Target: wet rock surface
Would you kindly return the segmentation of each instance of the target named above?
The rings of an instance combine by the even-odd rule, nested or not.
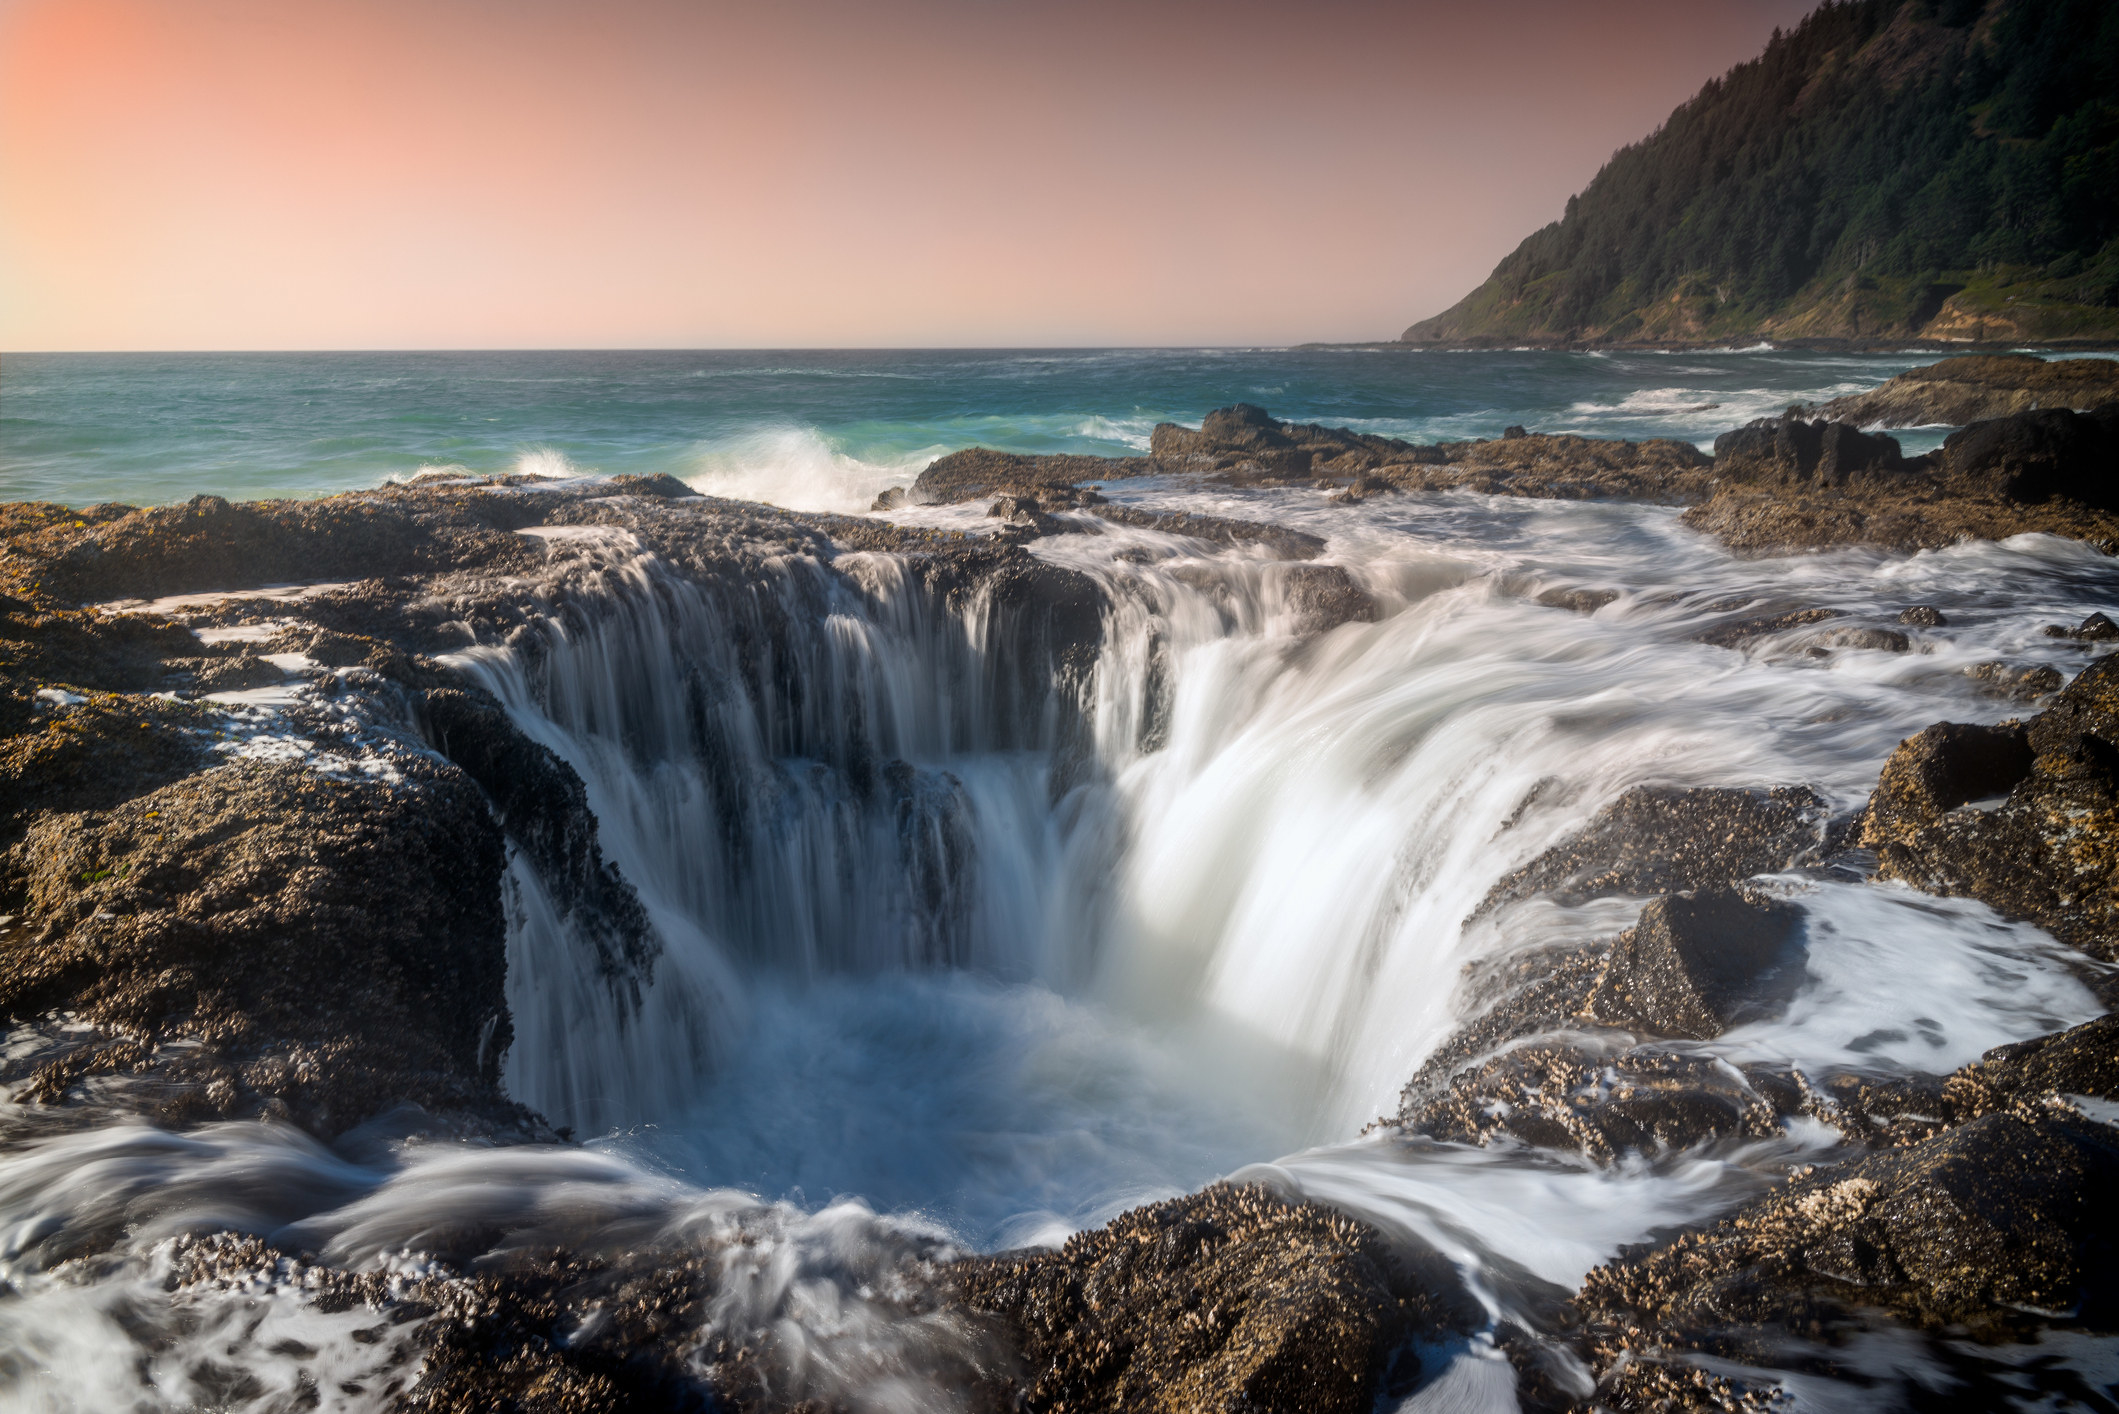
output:
[[[1408,1272],[1376,1231],[1328,1208],[1287,1202],[1257,1187],[1219,1185],[1132,1211],[1102,1230],[1075,1235],[1057,1253],[1009,1254],[959,1263],[950,1275],[963,1303],[1004,1320],[1022,1355],[1020,1407],[1031,1410],[1367,1412],[1389,1364],[1414,1334],[1430,1339],[1474,1326],[1476,1311],[1440,1258]]]
[[[508,1043],[499,885],[502,841],[473,785],[441,762],[400,783],[330,778],[297,764],[238,763],[210,768],[98,811],[42,813],[8,855],[8,886],[20,920],[0,957],[0,1008],[21,1019],[63,1009],[99,1028],[103,1039],[46,1062],[25,1078],[27,1097],[58,1103],[88,1074],[147,1071],[168,1119],[275,1115],[329,1136],[395,1103],[485,1110],[510,1123],[519,1118],[496,1091],[497,1064]]]
[[[1239,404],[1209,412],[1199,429],[1159,424],[1147,457],[1026,456],[975,448],[941,457],[907,489],[883,493],[876,510],[1005,494],[1039,501],[1075,494],[1083,485],[1146,476],[1187,476],[1233,486],[1315,486],[1352,505],[1382,493],[1459,491],[1550,499],[1615,499],[1686,505],[1685,522],[1747,553],[1774,554],[1846,544],[1873,544],[1899,549],[1939,548],[1960,540],[2043,532],[2091,542],[2110,552],[2119,545],[2119,503],[2112,473],[2119,450],[2119,402],[2080,414],[2060,407],[2018,408],[1962,428],[1932,454],[1906,458],[1896,440],[1841,419],[1806,420],[1799,409],[1722,434],[1711,457],[1688,443],[1660,440],[1639,443],[1512,429],[1500,439],[1426,444],[1277,419],[1256,405]]]
[[[1957,356],[1897,375],[1874,390],[1828,402],[1819,410],[1824,417],[1865,427],[1902,427],[1967,424],[2033,410],[2067,409],[2086,411],[2119,399],[2119,363],[2103,359],[2046,360],[2031,354]]]
[[[2060,410],[2024,412],[1963,428],[1925,457],[1901,458],[1895,440],[1839,423],[1806,423],[1793,414],[1723,435],[1716,445],[1737,475],[1684,515],[1685,522],[1744,552],[1769,554],[1847,544],[1874,544],[1902,550],[1939,548],[1965,538],[1994,539],[2038,531],[2090,542],[2109,552],[2119,544],[2119,519],[2112,514],[2112,469],[2119,450],[2113,431],[2119,408],[2108,407],[2090,415]]]
[[[552,608],[526,589],[570,535],[622,552],[641,548],[741,607],[776,556],[809,556],[828,565],[845,550],[904,550],[916,584],[942,604],[988,600],[1023,647],[1012,681],[995,684],[997,710],[1035,710],[1053,675],[1085,673],[1101,641],[1103,600],[1093,581],[987,539],[699,498],[669,478],[541,482],[448,478],[314,502],[194,503],[154,509],[9,506],[1,524],[0,847],[5,847],[0,1006],[20,1023],[74,1015],[76,1026],[0,1072],[22,1097],[67,1110],[116,1079],[132,1105],[169,1122],[248,1116],[283,1117],[328,1137],[394,1104],[415,1103],[500,1138],[551,1133],[497,1088],[511,1030],[504,999],[502,861],[512,847],[531,860],[556,909],[590,941],[611,986],[634,997],[653,976],[658,950],[633,887],[604,858],[581,780],[439,653],[511,639],[533,655]],[[272,706],[263,756],[245,745],[266,721],[241,704],[202,698],[257,687],[295,693]],[[300,654],[295,675],[263,653]],[[517,532],[557,526],[557,542]]]
[[[2093,664],[2060,691],[2046,710],[2025,722],[1988,727],[1940,723],[1903,742],[1887,763],[1864,816],[1861,841],[1876,851],[1881,873],[1933,893],[1977,897],[2006,915],[2036,922],[2064,941],[2105,960],[2119,958],[2119,755],[2119,661],[2108,657]]]
[[[1992,1112],[1916,1145],[1876,1153],[1799,1178],[1704,1231],[1620,1259],[1590,1274],[1577,1301],[1593,1357],[1607,1371],[1626,1353],[1703,1351],[1738,1359],[1786,1360],[1791,1339],[1831,1340],[1874,1325],[1878,1308],[1920,1326],[1964,1328],[1989,1339],[2017,1337],[2062,1313],[2081,1328],[2111,1330],[2119,1291],[2111,1273],[2119,1227],[2102,1196],[2119,1176],[2119,1131],[2058,1112],[2030,1119]]]
[[[1806,787],[1742,788],[1643,786],[1625,792],[1579,832],[1495,884],[1477,912],[1543,892],[1574,903],[1602,894],[1653,895],[1727,884],[1819,857],[1823,847],[1827,812],[1823,800]]]
[[[1585,1005],[1586,1014],[1604,1023],[1672,1037],[1709,1040],[1747,1016],[1763,1013],[1794,990],[1801,976],[1798,911],[1779,901],[1748,897],[1728,888],[1704,888],[1689,894],[1666,895],[1650,902],[1634,927],[1621,934]]]

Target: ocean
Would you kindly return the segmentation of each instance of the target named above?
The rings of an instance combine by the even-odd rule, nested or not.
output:
[[[1280,416],[1425,441],[1497,436],[1507,426],[1617,438],[1673,437],[1708,445],[1719,432],[1791,405],[1863,390],[1934,357],[1929,353],[1835,355],[1753,349],[1673,353],[1434,352],[1384,347],[1281,349],[713,352],[10,354],[0,357],[0,499],[154,504],[210,493],[233,499],[324,496],[452,466],[478,472],[671,474],[705,492],[812,510],[862,510],[882,487],[906,482],[938,454],[975,444],[1022,452],[1141,453],[1159,421],[1197,422],[1208,409],[1244,400]],[[1913,452],[1939,441],[1940,430],[1901,438]]]

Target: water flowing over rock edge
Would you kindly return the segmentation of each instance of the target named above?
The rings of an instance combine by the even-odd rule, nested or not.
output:
[[[45,546],[30,547],[28,583],[19,584],[13,612],[37,658],[31,675],[41,682],[71,685],[44,689],[68,694],[80,688],[161,686],[162,651],[188,635],[173,635],[150,620],[112,619],[64,607],[64,600],[42,586],[109,581],[143,599],[229,586],[223,576],[233,532],[241,552],[255,551],[262,576],[297,566],[316,574],[360,573],[365,562],[423,576],[418,595],[366,583],[307,609],[286,650],[338,669],[340,695],[356,698],[362,713],[386,701],[401,709],[377,719],[302,723],[312,743],[344,745],[336,773],[315,784],[285,775],[288,767],[238,761],[213,770],[234,775],[247,791],[282,789],[281,796],[240,796],[228,811],[245,818],[356,811],[377,791],[461,792],[467,780],[491,802],[490,824],[482,830],[466,817],[460,829],[483,840],[486,862],[465,868],[392,859],[348,884],[364,896],[380,893],[385,878],[434,877],[438,888],[461,898],[499,896],[495,860],[508,851],[532,861],[553,908],[579,921],[621,1005],[628,980],[649,976],[656,964],[640,924],[638,901],[597,855],[592,825],[584,826],[581,781],[547,748],[523,739],[477,674],[445,659],[464,639],[448,627],[459,622],[497,637],[532,624],[510,581],[537,572],[549,552],[511,532],[556,526],[585,536],[619,533],[631,537],[661,561],[713,576],[733,559],[751,577],[791,553],[831,561],[849,546],[928,556],[943,601],[999,587],[1019,595],[1048,619],[1044,647],[1062,669],[1090,647],[1090,624],[1102,607],[1088,590],[1024,554],[1019,544],[671,499],[680,487],[590,485],[528,497],[426,488],[320,506],[312,511],[204,505],[142,514],[147,524],[116,513],[82,520],[79,526],[30,523],[61,547],[50,555]],[[494,1065],[506,1047],[496,1009],[489,941],[484,974],[443,984],[379,967],[372,991],[431,1000],[437,985],[457,988],[449,1008],[465,1022],[465,1033],[444,1056],[423,1063],[447,1079],[439,1088],[417,1090],[399,1076],[401,1061],[360,1054],[370,1038],[348,1038],[320,1061],[282,1055],[273,1048],[281,1038],[245,1035],[245,1025],[270,1015],[275,998],[243,995],[241,976],[189,979],[174,997],[159,973],[146,993],[120,987],[71,1010],[93,1023],[152,1035],[170,1012],[184,1013],[170,1039],[201,1042],[226,1072],[204,1080],[121,1042],[71,1047],[36,1083],[56,1099],[91,1076],[143,1073],[151,1083],[125,1099],[150,1113],[191,1122],[210,1116],[292,1117],[330,1135],[370,1117],[358,1085],[417,1100],[460,1130],[489,1137],[535,1137],[542,1132],[536,1118],[513,1109],[494,1086]],[[173,893],[181,900],[185,885],[161,879],[152,860],[134,866],[149,820],[206,814],[195,801],[148,802],[125,794],[139,781],[194,777],[217,745],[195,721],[201,711],[178,700],[145,699],[134,693],[87,696],[54,712],[19,690],[9,700],[19,726],[37,725],[36,740],[23,745],[13,777],[20,800],[44,803],[81,790],[72,822],[40,822],[47,836],[17,846],[47,872],[87,882],[94,911],[77,904],[68,934],[104,921],[103,914],[136,919],[153,910],[142,905]],[[1222,1241],[1251,1241],[1246,1223],[1276,1230],[1274,1201],[1203,1196],[1179,1204],[1171,1216],[1139,1219],[1148,1232],[1178,1231],[1167,1260],[1180,1263]],[[514,1332],[549,1307],[551,1292],[618,1279],[599,1274],[593,1281],[564,1267],[570,1258],[555,1256],[545,1276],[489,1277],[493,1329]],[[622,1367],[619,1374],[556,1353],[551,1373],[524,1372],[524,1391],[541,1379],[579,1381],[583,1398],[659,1386],[625,1386],[639,1374],[615,1336],[598,1358]],[[1320,1329],[1334,1331],[1325,1354],[1362,1372],[1351,1388],[1383,1375],[1389,1360],[1358,1354],[1362,1339],[1388,1344],[1401,1336],[1351,1337],[1347,1320],[1335,1315]],[[1345,1308],[1380,1332],[1402,1332],[1404,1316],[1387,1317],[1392,1303],[1410,1299],[1389,1294],[1401,1277],[1358,1281],[1351,1290],[1367,1293]],[[1368,1238],[1331,1220],[1300,1216],[1299,1223],[1324,1223],[1304,1240],[1361,1252]],[[32,1010],[80,970],[61,965],[20,984]],[[1259,1370],[1309,1369],[1295,1346],[1290,1356],[1259,1355],[1259,1363],[1230,1367],[1246,1390]],[[1427,1312],[1423,1328],[1432,1339],[1465,1338],[1468,1324],[1460,1311]],[[1549,1351],[1525,1357],[1564,1393],[1575,1370]],[[1048,1292],[1035,1264],[987,1289]],[[259,1269],[295,1259],[247,1251],[222,1271]],[[1312,1388],[1320,1375],[1272,1376],[1258,1390]],[[302,995],[342,964],[320,953],[317,978],[295,978],[291,986]],[[88,554],[62,531],[109,527]],[[454,1367],[484,1379],[492,1363],[473,1349]],[[1006,1313],[1063,1297],[1011,1295],[1000,1304]],[[1235,464],[1251,478],[1288,469],[1262,465],[1254,457]],[[1170,1277],[1152,1277],[1143,1289],[1153,1300],[1169,1296]],[[331,548],[353,525],[363,539],[350,553]],[[96,937],[79,939],[98,960],[114,954]],[[497,910],[468,932],[493,938]],[[431,920],[431,908],[414,906],[413,935]],[[676,1299],[662,1294],[634,1298],[638,1310]],[[1323,624],[1353,621],[1364,613],[1327,613]],[[48,919],[53,915],[33,903],[16,916]],[[166,1109],[174,1095],[209,1109]],[[1680,1139],[1700,1131],[1684,1122],[1669,1132]],[[325,995],[319,1011],[328,1019],[339,999]],[[1206,1323],[1207,1348],[1227,1352]],[[555,650],[531,637],[533,658]],[[195,905],[216,913],[229,906],[218,899]],[[526,1348],[512,1333],[500,1341],[510,1349]],[[1298,1377],[1298,1386],[1274,1386],[1270,1380]],[[1243,1349],[1259,1348],[1253,1335],[1236,1342]],[[1095,1266],[1092,1254],[1062,1259]],[[270,856],[282,847],[267,839],[260,847]],[[1245,427],[1278,430],[1245,416]],[[1144,1372],[1168,1355],[1147,1357]],[[246,652],[206,655],[211,662]]]

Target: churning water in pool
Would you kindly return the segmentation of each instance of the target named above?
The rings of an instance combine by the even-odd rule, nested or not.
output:
[[[1109,485],[1112,500],[1273,521],[1311,532],[1383,608],[1380,619],[1306,633],[1282,564],[1114,524],[1034,542],[1033,553],[1096,578],[1110,603],[1099,659],[1073,673],[1027,672],[1018,626],[989,602],[942,609],[893,555],[783,561],[764,585],[703,589],[614,534],[553,540],[539,652],[481,644],[456,659],[584,779],[605,852],[642,896],[660,949],[651,978],[613,979],[521,856],[509,868],[509,1093],[575,1131],[579,1147],[394,1144],[387,1119],[329,1149],[283,1126],[229,1123],[179,1135],[127,1123],[22,1144],[0,1160],[0,1399],[35,1409],[178,1409],[209,1401],[199,1368],[244,1369],[242,1408],[271,1410],[321,1388],[330,1407],[379,1407],[386,1353],[305,1295],[297,1273],[248,1293],[163,1293],[172,1236],[232,1227],[338,1264],[409,1273],[475,1229],[490,1246],[691,1243],[749,1279],[712,1320],[778,1329],[803,1352],[797,1383],[860,1408],[950,1408],[930,1374],[965,1333],[873,1300],[872,1284],[904,1256],[1054,1242],[1132,1206],[1236,1174],[1332,1203],[1449,1254],[1498,1319],[1541,1282],[1568,1289],[1621,1245],[1731,1206],[1836,1136],[1808,1125],[1771,1142],[1627,1159],[1616,1166],[1363,1132],[1463,1016],[1466,965],[1624,929],[1641,901],[1523,902],[1467,922],[1491,887],[1635,784],[1809,784],[1841,811],[1860,805],[1894,744],[1931,722],[2007,716],[1963,670],[1996,656],[2078,670],[2082,650],[2039,631],[2113,602],[2110,559],[2048,536],[1903,556],[1863,550],[1745,562],[1651,506],[1392,495],[1345,507],[1312,490],[1205,490],[1150,480]],[[374,407],[444,422],[497,406],[511,432],[433,435],[418,456],[500,467],[535,406],[556,409],[538,444],[600,470],[676,470],[701,489],[850,505],[962,441],[1123,452],[1157,419],[1248,396],[1286,414],[1422,436],[1492,434],[1505,419],[1614,435],[1704,435],[1793,400],[1869,385],[1918,358],[1296,354],[795,356],[754,370],[725,355],[490,356],[347,391],[344,363],[281,369],[349,422],[281,409],[256,448],[172,436],[165,466],[9,438],[14,492],[77,500],[319,490],[417,469],[374,452]],[[1940,1072],[2101,1010],[2052,939],[1979,906],[1832,875],[1767,880],[1805,913],[1810,975],[1783,1015],[1696,1045],[1703,1052],[1818,1071]],[[1950,627],[1913,631],[1913,651],[1809,653],[1769,638],[1741,653],[1693,641],[1704,625],[1745,602],[1822,604],[1874,620],[1936,604]],[[93,401],[76,379],[108,379],[167,415],[182,396],[109,362],[8,361],[8,416],[55,428]],[[1474,1342],[1412,1398],[1420,1407],[1512,1408],[1506,1368]],[[751,418],[754,430],[669,437],[688,396]],[[795,690],[755,698],[730,657],[764,643]],[[790,461],[764,429],[780,412],[842,462]],[[1619,591],[1589,616],[1539,605],[1538,592],[1573,585]],[[992,524],[973,505],[900,511],[896,518],[975,531]],[[503,392],[547,357],[567,392]],[[336,437],[369,449],[274,470]],[[228,398],[265,398],[230,359]]]

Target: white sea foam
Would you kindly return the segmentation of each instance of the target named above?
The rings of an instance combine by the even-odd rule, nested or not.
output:
[[[800,510],[849,513],[865,511],[881,490],[910,482],[920,469],[948,448],[930,446],[875,462],[851,455],[814,428],[792,425],[759,429],[700,450],[683,479],[701,494],[761,502]]]

